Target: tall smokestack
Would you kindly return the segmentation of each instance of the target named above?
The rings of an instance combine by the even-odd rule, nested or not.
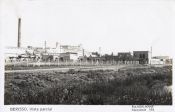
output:
[[[18,48],[21,47],[21,18],[19,18],[18,21],[18,41],[17,46]]]

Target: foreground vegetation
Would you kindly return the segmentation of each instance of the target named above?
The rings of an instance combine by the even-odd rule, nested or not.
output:
[[[5,104],[72,104],[101,105],[146,105],[172,105],[172,94],[169,88],[172,84],[172,66],[166,67],[159,67],[137,68],[119,69],[118,71],[112,70],[100,70],[78,71],[70,70],[67,72],[58,72],[54,71],[23,73],[5,73]]]

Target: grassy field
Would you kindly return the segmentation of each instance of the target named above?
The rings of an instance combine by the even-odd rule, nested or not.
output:
[[[114,70],[80,70],[76,71],[72,69],[66,72],[54,71],[50,71],[34,72],[22,73],[5,73],[5,99],[4,101],[6,105],[13,104],[54,104],[89,105],[150,105],[172,105],[172,95],[171,91],[172,79],[172,68],[170,65],[165,67],[149,67],[141,68],[137,67]]]

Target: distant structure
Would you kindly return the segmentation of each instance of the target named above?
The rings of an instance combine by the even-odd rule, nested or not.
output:
[[[5,47],[5,60],[12,60],[10,61],[15,60],[19,60],[19,59],[21,56],[26,57],[25,54],[26,56],[26,48],[22,48],[21,45],[21,18],[18,18],[18,30],[17,43],[17,47]]]
[[[149,51],[133,51],[133,53],[129,52],[118,52],[118,55],[114,55],[113,53],[110,55],[107,54],[103,55],[101,53],[101,48],[100,46],[98,52],[90,52],[83,48],[81,44],[77,45],[63,45],[57,42],[56,43],[54,48],[51,48],[47,46],[47,41],[44,41],[44,47],[31,47],[33,46],[23,47],[21,45],[21,18],[18,18],[18,30],[17,47],[6,47],[5,50],[5,62],[11,61],[9,62],[13,62],[19,61],[17,62],[23,61],[42,62],[58,62],[56,63],[63,62],[78,62],[82,63],[101,64],[172,64],[172,59],[171,59],[167,56],[159,56],[151,57],[149,56],[152,55],[152,51],[151,49],[151,54],[150,53]]]
[[[21,18],[18,18],[18,38],[17,47],[20,48],[21,46]]]
[[[133,51],[133,56],[135,60],[139,61],[139,64],[148,64],[149,62],[149,51]]]
[[[130,52],[119,52],[118,55],[118,59],[121,61],[128,61],[132,60],[132,56]]]
[[[152,56],[151,63],[152,64],[172,64],[172,59],[168,56],[154,56],[153,58]]]

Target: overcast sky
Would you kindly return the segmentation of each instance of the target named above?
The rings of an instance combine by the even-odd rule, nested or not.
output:
[[[3,13],[3,34],[4,42],[5,46],[17,46],[17,18],[21,17],[22,21],[22,28],[21,32],[22,40],[22,46],[25,47],[29,45],[39,47],[43,47],[45,39],[47,41],[47,45],[51,47],[55,47],[55,43],[58,42],[62,44],[68,44],[75,45],[82,44],[84,48],[93,51],[98,51],[100,46],[103,53],[109,53],[114,52],[114,54],[121,51],[149,50],[152,45],[153,51],[153,55],[167,55],[172,56],[172,38],[173,28],[172,24],[173,20],[173,14],[175,14],[175,10],[173,8],[172,2],[168,1],[158,0],[94,0],[4,0],[2,5]]]

